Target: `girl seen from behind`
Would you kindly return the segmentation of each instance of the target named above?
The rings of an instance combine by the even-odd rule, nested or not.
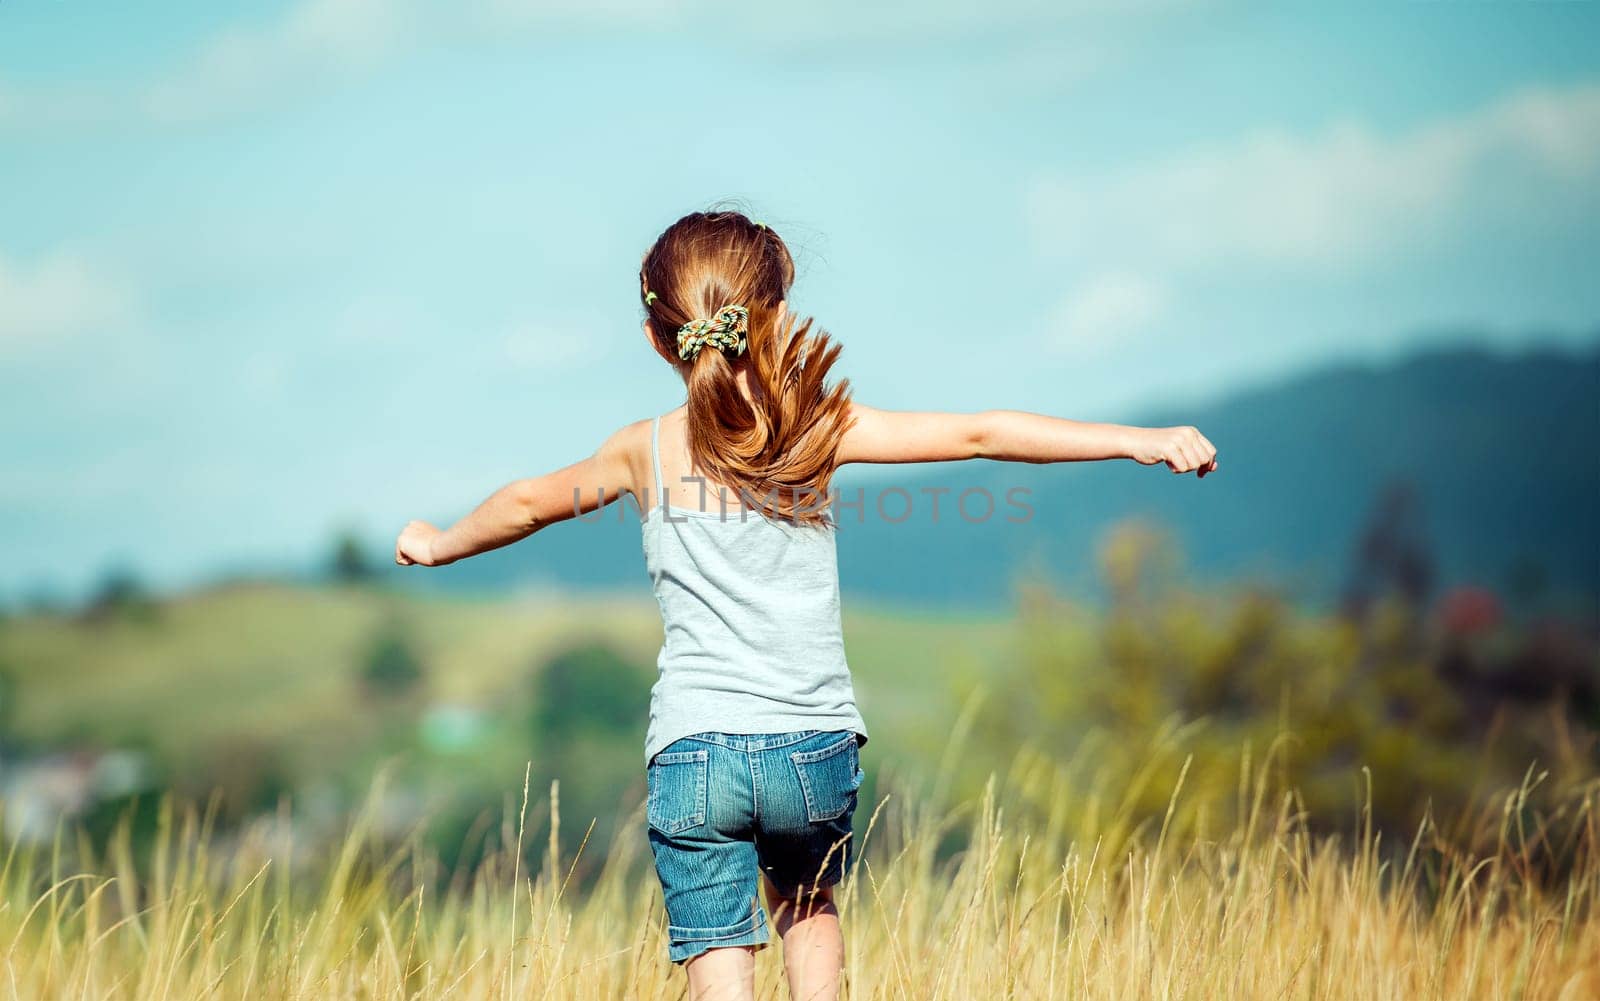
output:
[[[854,862],[852,830],[867,728],[856,708],[841,630],[834,520],[829,508],[831,477],[845,463],[910,463],[982,458],[1033,463],[1125,459],[1203,476],[1217,468],[1215,447],[1193,427],[1152,429],[1082,422],[1008,410],[970,414],[878,411],[853,400],[847,381],[832,379],[840,345],[786,308],[795,264],[780,235],[736,211],[691,213],[667,228],[646,254],[639,276],[646,342],[683,378],[687,400],[669,413],[624,425],[581,462],[546,475],[508,484],[447,530],[413,520],[396,540],[397,563],[440,566],[510,544],[554,523],[585,514],[630,494],[640,506],[645,563],[661,612],[664,633],[645,740],[648,834],[665,903],[670,960],[686,966],[690,998],[753,998],[754,951],[769,942],[768,913],[780,938],[792,998],[837,998],[844,946],[832,892]]]

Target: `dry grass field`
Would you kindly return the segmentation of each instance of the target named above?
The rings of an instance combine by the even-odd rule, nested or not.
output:
[[[1179,782],[1163,824],[1135,825],[1051,790],[1060,769],[1025,754],[978,799],[941,806],[939,789],[863,806],[857,828],[865,856],[840,896],[848,944],[847,996],[861,999],[1082,998],[1301,999],[1600,998],[1600,826],[1596,788],[1580,789],[1558,817],[1531,817],[1522,791],[1507,792],[1449,838],[1426,824],[1410,844],[1394,845],[1364,830],[1357,809],[1349,837],[1313,833],[1291,792],[1274,788],[1270,768],[1243,763],[1239,777],[1244,821],[1226,832],[1206,832],[1207,804],[1187,802]],[[665,959],[663,920],[637,814],[623,826],[596,877],[580,890],[569,878],[576,854],[596,850],[559,823],[559,792],[524,791],[498,825],[501,849],[472,874],[445,878],[416,844],[378,844],[369,813],[355,818],[339,852],[305,869],[289,864],[294,850],[265,823],[221,849],[202,810],[165,808],[154,848],[137,855],[120,836],[101,854],[64,833],[49,850],[12,848],[0,868],[0,994],[9,999],[301,999],[682,998],[685,980]],[[770,947],[758,959],[758,996],[785,997],[779,950]]]

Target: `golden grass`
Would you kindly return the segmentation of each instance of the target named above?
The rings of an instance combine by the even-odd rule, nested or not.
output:
[[[1529,817],[1526,786],[1496,801],[1480,852],[1468,853],[1427,825],[1409,845],[1391,846],[1359,825],[1349,838],[1315,835],[1266,767],[1241,768],[1242,823],[1218,839],[1203,836],[1205,804],[1185,803],[1180,780],[1165,818],[1142,826],[1114,813],[1102,823],[1050,789],[1063,773],[1024,756],[1014,773],[975,801],[939,808],[939,790],[895,798],[858,817],[865,860],[839,894],[848,948],[847,997],[904,999],[1037,998],[1600,998],[1600,835],[1596,786],[1576,790],[1557,824]],[[268,822],[224,848],[204,812],[166,807],[154,849],[135,859],[125,830],[102,852],[65,836],[49,851],[11,847],[0,866],[0,994],[12,999],[680,998],[684,977],[665,960],[663,920],[636,811],[590,883],[579,893],[559,822],[529,831],[531,816],[559,817],[558,789],[543,810],[524,790],[501,824],[502,850],[474,873],[445,879],[414,845],[378,847],[369,806],[328,859],[299,859]],[[758,955],[758,997],[785,997],[778,949]],[[521,863],[536,835],[544,846],[531,873]]]

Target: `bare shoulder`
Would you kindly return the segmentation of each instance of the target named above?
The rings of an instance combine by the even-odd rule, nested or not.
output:
[[[594,454],[594,459],[603,465],[609,474],[619,479],[624,489],[637,495],[641,486],[645,482],[650,461],[650,443],[652,419],[647,418],[624,425],[604,440]]]
[[[874,461],[875,443],[883,437],[885,419],[890,416],[888,412],[867,405],[851,399],[836,461],[840,464]]]
[[[626,424],[606,438],[597,451],[614,455],[630,453],[639,449],[649,447],[652,419],[646,418]]]
[[[852,398],[849,403],[849,418],[851,423],[865,419],[870,419],[882,414],[881,410],[864,404]]]
[[[844,434],[847,439],[853,433],[869,433],[890,413],[850,399],[844,422]]]

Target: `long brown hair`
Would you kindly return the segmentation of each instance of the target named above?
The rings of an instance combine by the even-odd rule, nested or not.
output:
[[[684,377],[688,388],[687,437],[692,465],[713,484],[733,489],[768,515],[805,523],[821,522],[841,440],[850,420],[849,380],[830,385],[826,378],[841,349],[808,317],[802,320],[780,309],[795,276],[794,261],[786,244],[773,230],[736,211],[693,212],[669,226],[646,253],[641,270],[641,293],[654,335]],[[738,388],[735,366],[746,362],[707,344],[689,361],[678,360],[678,329],[696,319],[709,319],[731,304],[748,309],[749,399]]]

